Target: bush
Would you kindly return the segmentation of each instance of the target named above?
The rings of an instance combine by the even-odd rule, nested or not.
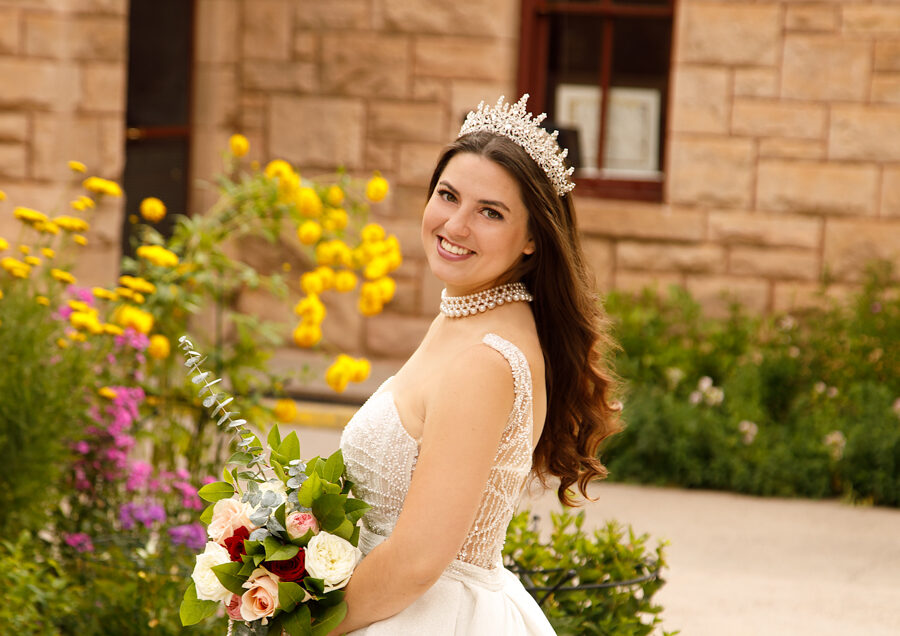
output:
[[[504,550],[505,564],[519,574],[527,588],[554,588],[569,571],[575,574],[561,586],[556,592],[532,591],[559,636],[647,636],[659,626],[661,607],[653,603],[652,597],[665,583],[659,574],[666,566],[662,542],[649,554],[647,548],[647,535],[636,536],[629,526],[627,533],[614,521],[590,534],[583,531],[584,511],[574,515],[568,512],[551,513],[553,527],[549,542],[542,542],[538,531],[531,524],[531,513],[523,510],[514,517],[508,530]],[[578,587],[629,581],[640,578],[639,583],[583,589]]]
[[[664,295],[648,290],[637,296],[613,292],[606,304],[624,352],[615,363],[626,384],[624,417],[627,429],[604,444],[603,453],[614,479],[690,487],[722,489],[758,495],[821,497],[841,495],[884,505],[900,506],[900,295],[887,263],[872,266],[867,281],[849,303],[832,303],[819,310],[761,318],[746,315],[735,305],[727,319],[706,319],[685,290],[674,288]]]

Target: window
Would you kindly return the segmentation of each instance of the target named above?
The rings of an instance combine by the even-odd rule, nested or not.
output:
[[[518,81],[520,93],[530,92],[529,108],[534,112],[548,112],[547,128],[560,130],[560,143],[568,148],[580,193],[606,197],[658,201],[662,199],[664,145],[672,35],[674,0],[523,0],[519,74]]]
[[[141,201],[146,197],[154,196],[162,200],[172,214],[187,212],[190,126],[190,103],[194,12],[194,2],[182,0],[131,0],[129,14],[129,51],[126,118],[126,147],[123,183],[127,198],[122,237],[123,254],[132,254],[131,239],[132,226],[127,217],[138,214]],[[166,235],[171,231],[172,217],[168,214],[156,227]]]

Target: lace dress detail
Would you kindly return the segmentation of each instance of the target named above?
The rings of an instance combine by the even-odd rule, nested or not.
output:
[[[472,567],[490,570],[501,565],[501,555],[507,527],[520,497],[524,483],[531,468],[533,419],[531,374],[525,356],[516,346],[491,332],[482,341],[503,355],[511,366],[514,382],[514,403],[495,455],[492,469],[473,524],[456,559],[448,568],[448,572],[466,576],[479,576]],[[391,392],[382,386],[354,416],[343,431],[341,446],[349,477],[354,484],[354,494],[373,506],[362,519],[361,547],[366,553],[367,532],[384,538],[391,533],[402,508],[418,456],[418,444],[403,427]]]

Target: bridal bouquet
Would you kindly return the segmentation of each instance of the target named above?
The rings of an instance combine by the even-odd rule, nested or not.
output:
[[[326,459],[301,460],[298,436],[293,431],[282,439],[276,424],[270,429],[265,449],[259,438],[229,409],[234,399],[216,391],[220,379],[213,378],[201,366],[204,360],[185,336],[179,340],[205,408],[209,408],[219,427],[237,435],[237,451],[227,461],[222,480],[200,488],[198,495],[210,504],[199,518],[207,525],[208,542],[198,558],[179,611],[183,626],[195,624],[224,608],[230,620],[229,629],[255,634],[324,635],[337,626],[346,614],[343,591],[359,559],[357,522],[369,506],[361,500],[348,497],[351,483],[346,477],[340,449]]]

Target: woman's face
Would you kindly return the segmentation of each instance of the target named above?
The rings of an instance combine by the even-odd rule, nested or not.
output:
[[[463,295],[477,292],[497,285],[523,255],[534,253],[534,244],[528,232],[528,212],[522,200],[519,185],[501,166],[482,156],[470,153],[459,153],[452,157],[446,166],[425,208],[422,225],[422,240],[429,266],[436,277],[445,283],[449,295]]]

